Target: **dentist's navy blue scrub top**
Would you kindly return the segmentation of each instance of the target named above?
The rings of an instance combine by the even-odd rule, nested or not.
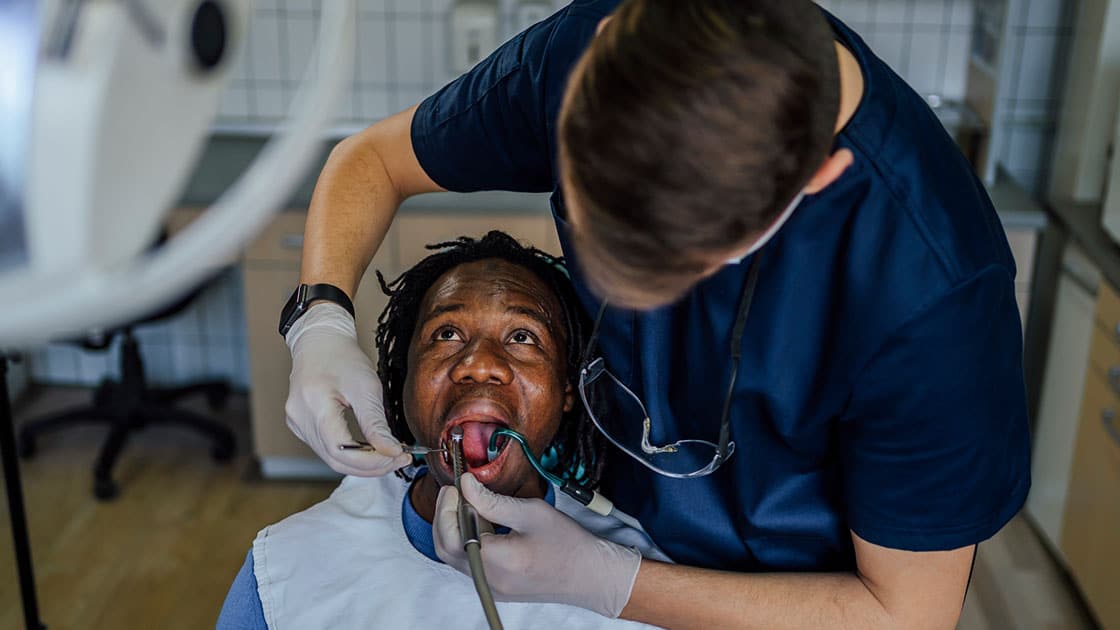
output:
[[[682,564],[739,571],[850,570],[856,566],[849,529],[876,545],[905,550],[949,550],[990,538],[1021,508],[1029,487],[1029,442],[1022,364],[1022,333],[1015,297],[1013,260],[1000,222],[980,182],[926,104],[848,28],[830,16],[838,40],[856,55],[865,76],[865,92],[857,113],[836,139],[836,147],[851,149],[856,161],[835,184],[805,200],[765,249],[747,329],[731,415],[731,437],[738,447],[732,458],[712,475],[683,481],[659,476],[613,450],[603,487],[620,508],[639,518],[659,546]],[[573,258],[558,181],[557,116],[567,75],[616,0],[576,2],[509,41],[488,59],[419,105],[411,135],[420,164],[434,181],[452,191],[503,190],[553,193],[553,211],[566,256]],[[727,265],[672,306],[645,313],[608,310],[600,342],[611,370],[644,400],[654,422],[655,443],[690,437],[716,441],[729,368],[728,343],[748,264]],[[590,314],[600,305],[570,261],[578,292]]]

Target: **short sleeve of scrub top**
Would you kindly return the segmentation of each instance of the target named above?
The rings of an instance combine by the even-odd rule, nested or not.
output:
[[[452,151],[441,160],[425,160],[421,162],[428,175],[443,188],[457,192],[498,189],[525,192],[544,192],[552,190],[551,171],[548,155],[541,140],[544,136],[543,109],[533,107],[540,102],[542,88],[526,58],[541,55],[550,25],[546,22],[516,36],[468,72],[422,103],[414,116],[412,139],[418,157]]]
[[[938,297],[891,333],[856,379],[849,411],[839,428],[849,526],[863,539],[883,546],[917,551],[951,549],[990,537],[1018,511],[1030,483],[1024,469],[1025,434],[1023,430],[1021,336],[1012,279],[1004,268],[990,267]]]
[[[571,64],[592,37],[599,22],[619,0],[589,2],[576,1],[545,20],[518,34],[465,74],[423,101],[414,115],[411,137],[416,154],[428,176],[445,189],[457,192],[500,190],[523,192],[550,192],[554,189],[553,119],[548,112],[558,105]]]
[[[856,153],[856,164],[828,189],[807,198],[764,251],[761,276],[744,337],[744,356],[731,413],[735,455],[713,475],[683,481],[657,476],[613,448],[603,485],[619,508],[637,517],[662,549],[680,563],[734,571],[850,570],[856,566],[851,533],[880,546],[910,550],[954,549],[989,538],[1022,507],[1029,484],[1029,442],[1022,368],[1022,339],[1015,302],[1014,265],[1001,225],[981,185],[925,103],[846,26],[829,16],[838,38],[859,59],[867,87],[858,112],[836,141]],[[510,41],[475,68],[421,103],[413,120],[412,139],[418,160],[430,177],[448,190],[553,191],[557,225],[564,223],[555,156],[555,126],[567,75],[616,0],[579,0]],[[729,265],[671,306],[648,313],[607,312],[600,342],[609,365],[644,402],[666,439],[715,438],[727,369],[727,342],[746,265]],[[559,233],[577,291],[587,312],[595,312],[599,303],[587,289],[563,229]]]

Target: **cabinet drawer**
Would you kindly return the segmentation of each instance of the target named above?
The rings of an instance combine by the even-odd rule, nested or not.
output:
[[[252,261],[288,262],[298,266],[300,261],[303,242],[304,225],[306,220],[306,213],[301,211],[286,211],[277,214],[260,235],[247,248],[245,258]]]
[[[251,420],[255,454],[261,457],[302,457],[310,459],[317,457],[286,427],[284,407],[287,396],[291,364],[290,354],[282,338],[276,331],[280,311],[298,280],[298,269],[264,265],[245,265],[243,269],[243,277],[248,339],[250,350],[250,376],[252,386],[250,390]],[[377,360],[375,333],[378,319],[388,300],[381,291],[371,269],[364,277],[354,302],[357,314],[356,326],[359,344],[375,365]],[[385,269],[386,276],[395,275],[396,269]]]
[[[317,457],[286,427],[284,407],[286,401],[291,364],[289,351],[276,329],[280,311],[298,280],[298,268],[257,268],[247,265],[242,267],[250,367],[250,403],[253,450],[258,457],[287,456],[310,458]]]
[[[1090,344],[1090,361],[1091,371],[1095,372],[1106,381],[1115,396],[1120,396],[1120,347],[1112,339],[1110,334],[1103,330],[1099,326],[1095,326]]]
[[[295,269],[298,270],[301,262],[306,214],[302,212],[290,211],[279,213],[254,242],[246,249],[245,260],[252,267]],[[389,279],[399,272],[396,229],[393,225],[386,235],[367,271],[369,276],[373,277],[372,270],[381,270]],[[370,286],[377,285],[375,280]]]
[[[1075,580],[1104,627],[1120,627],[1120,599],[1116,595],[1116,585],[1120,580],[1120,402],[1104,379],[1091,371],[1087,377],[1081,417],[1072,469],[1062,540],[1062,547]]]
[[[186,228],[207,210],[206,208],[186,207],[174,209],[168,216],[165,224],[166,234],[169,239],[173,238],[180,232]],[[236,255],[226,260],[218,261],[198,261],[198,264],[204,264],[216,270],[226,266],[234,265],[238,263],[239,256]]]
[[[1120,297],[1112,286],[1102,279],[1098,287],[1096,318],[1098,325],[1106,331],[1108,339],[1115,344],[1120,344]]]

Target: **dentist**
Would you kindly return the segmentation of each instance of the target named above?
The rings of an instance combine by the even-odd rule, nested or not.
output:
[[[293,359],[287,423],[334,469],[351,475],[382,475],[408,463],[386,425],[378,377],[357,344],[350,298],[404,198],[433,190],[552,192],[554,218],[582,305],[598,324],[578,389],[612,444],[602,487],[678,564],[662,564],[595,537],[543,502],[495,495],[467,476],[463,491],[485,517],[513,530],[483,544],[486,572],[503,600],[567,602],[604,614],[665,626],[792,628],[954,628],[959,615],[977,543],[995,534],[1022,506],[1029,487],[1029,447],[1014,264],[999,220],[979,180],[923,101],[851,29],[806,0],[578,0],[509,41],[479,65],[415,107],[373,125],[336,146],[322,172],[308,215],[301,282],[281,321]],[[451,566],[463,567],[451,489],[444,488],[436,511],[437,552]],[[341,413],[349,405],[380,455],[337,450],[349,439]]]

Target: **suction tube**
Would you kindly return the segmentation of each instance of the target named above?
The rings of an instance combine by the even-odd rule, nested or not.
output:
[[[451,453],[455,485],[459,493],[459,502],[457,516],[472,579],[490,629],[495,630],[503,630],[503,628],[489,584],[486,578],[481,556],[481,518],[475,509],[462,495],[461,478],[465,467],[462,449],[463,431],[461,427],[453,427],[451,433]]]
[[[550,482],[557,486],[566,494],[590,510],[603,516],[610,516],[614,507],[612,502],[596,491],[585,488],[559,477],[545,469],[531,451],[524,436],[511,429],[503,428],[495,431],[491,436],[487,450],[487,456],[490,461],[496,458],[500,450],[497,446],[497,440],[500,435],[515,441],[520,445],[525,456],[536,471]]]
[[[488,624],[491,630],[504,630],[498,613],[492,592],[486,579],[481,557],[481,547],[477,541],[466,543],[465,548],[473,581]]]

